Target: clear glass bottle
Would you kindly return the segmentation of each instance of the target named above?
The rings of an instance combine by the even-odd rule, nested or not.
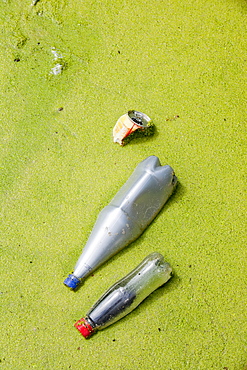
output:
[[[133,310],[151,293],[170,279],[172,275],[172,269],[169,263],[165,262],[163,257],[160,253],[154,252],[148,256],[133,270],[127,275],[109,288],[87,313],[85,317],[79,320],[75,323],[75,327],[80,331],[82,335],[86,338],[90,337],[95,331],[105,328],[125,316]]]

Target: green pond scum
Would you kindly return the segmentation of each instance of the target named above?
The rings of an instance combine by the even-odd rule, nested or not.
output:
[[[198,1],[172,0],[79,1],[71,0],[0,0],[0,112],[1,208],[0,237],[1,278],[0,292],[1,308],[0,369],[100,369],[119,370],[146,369],[183,370],[245,370],[247,365],[246,238],[246,124],[247,2],[243,0]],[[137,164],[150,155],[158,156],[163,165],[170,164],[180,181],[176,191],[154,221],[140,237],[87,278],[76,293],[64,289],[63,282],[86,242],[100,210],[107,205],[133,171]],[[72,326],[112,284],[134,268],[137,262],[154,251],[160,252],[173,268],[174,276],[167,284],[154,292],[130,314],[86,342]],[[156,125],[153,137],[136,138],[123,148],[112,141],[112,128],[120,116],[131,108],[147,113]]]
[[[122,144],[123,146],[125,145],[134,139],[148,137],[153,136],[155,133],[155,127],[154,123],[151,122],[150,124],[149,122],[145,128],[140,128],[133,132],[122,140]]]

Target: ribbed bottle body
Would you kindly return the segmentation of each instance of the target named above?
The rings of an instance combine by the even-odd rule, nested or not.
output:
[[[76,264],[73,274],[68,277],[63,283],[73,289],[78,285],[81,279],[85,277],[107,260],[123,248],[139,237],[144,230],[152,221],[164,205],[172,193],[176,184],[177,180],[173,170],[169,165],[161,166],[159,159],[155,156],[150,156],[140,163],[127,181],[108,205],[100,212],[93,229],[79,259]],[[70,283],[73,279],[73,284]]]

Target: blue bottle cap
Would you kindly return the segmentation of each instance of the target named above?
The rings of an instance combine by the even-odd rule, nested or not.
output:
[[[78,279],[75,275],[71,274],[64,280],[64,285],[65,285],[73,290],[77,288],[76,287],[80,284],[80,279]]]

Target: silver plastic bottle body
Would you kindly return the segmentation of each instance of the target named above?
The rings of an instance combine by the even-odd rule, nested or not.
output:
[[[109,204],[100,212],[90,236],[75,267],[73,275],[80,279],[86,277],[89,273],[137,238],[151,222],[161,209],[173,191],[177,181],[176,177],[173,170],[170,166],[161,166],[159,159],[155,156],[150,156],[140,163],[136,168],[133,173]]]
[[[169,280],[172,275],[172,269],[169,263],[165,262],[163,256],[156,252],[146,257],[138,266],[122,279],[117,282],[110,288],[103,295],[94,305],[87,314],[85,320],[91,325],[94,330],[98,329],[102,329],[117,321],[132,311],[148,296],[155,290]]]
[[[130,218],[125,214],[121,208],[108,205],[100,212],[91,234],[81,255],[76,264],[73,274],[79,278],[85,277],[93,270],[119,251],[125,246],[129,244],[141,234],[141,231],[137,224],[132,224]]]

